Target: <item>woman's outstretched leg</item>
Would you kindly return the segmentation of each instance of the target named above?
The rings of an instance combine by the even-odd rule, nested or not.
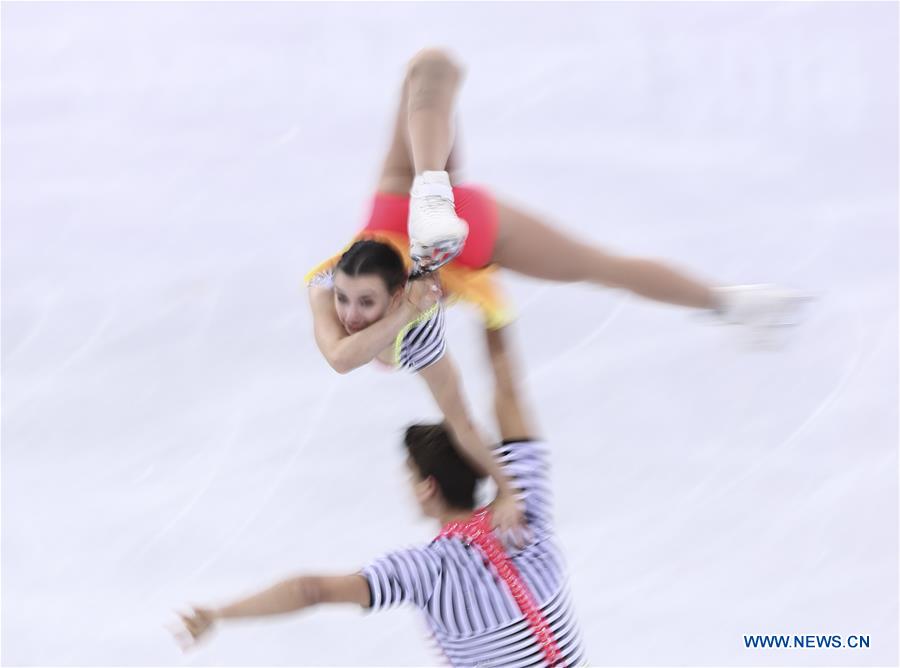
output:
[[[423,49],[410,60],[406,76],[407,98],[407,123],[411,154],[416,176],[426,171],[445,171],[454,144],[453,115],[457,90],[462,79],[462,70],[447,53],[439,49]]]
[[[410,128],[411,105],[409,91],[411,78],[415,76],[415,85],[426,90],[431,86],[422,71],[425,67],[422,62],[423,54],[419,54],[410,61],[402,86],[390,144],[385,157],[377,185],[378,192],[383,192],[408,195],[417,172],[413,159],[413,149]],[[437,125],[439,135],[441,123],[435,121],[435,111],[427,109],[420,94],[418,100],[414,105],[414,120],[417,136],[423,134],[423,126]],[[447,171],[452,181],[454,171],[458,166],[458,152],[455,147],[459,129],[451,126],[449,130],[450,146],[443,170]],[[443,149],[434,145],[444,146],[445,139],[440,137],[433,143],[427,139],[423,142],[419,141],[420,146],[418,150],[423,160],[428,159],[437,165],[440,158],[426,158],[431,153],[442,153]],[[440,109],[436,115],[443,118],[444,112]],[[433,64],[428,66],[436,70],[440,69]]]
[[[666,263],[651,259],[619,256],[578,240],[554,228],[531,215],[498,201],[498,235],[492,260],[501,266],[526,275],[547,280],[566,282],[589,282],[625,289],[651,300],[704,309],[716,308],[718,302],[712,287]]]
[[[411,257],[418,269],[433,270],[449,261],[461,251],[468,232],[467,224],[458,218],[455,212],[453,191],[449,172],[453,169],[454,153],[453,111],[456,92],[462,76],[461,70],[446,53],[438,49],[426,49],[416,54],[409,62],[401,93],[392,139],[377,184],[378,192],[410,194],[408,229]]]
[[[459,255],[468,233],[468,225],[455,214],[454,196],[447,167],[453,144],[452,118],[457,89],[462,78],[462,71],[445,51],[438,49],[424,49],[411,59],[407,73],[407,123],[410,146],[415,175],[410,194],[408,229],[411,257],[419,270],[434,270]]]
[[[405,79],[401,89],[399,105],[395,118],[394,127],[390,144],[385,157],[377,183],[377,192],[400,194],[405,195],[409,193],[415,174],[409,144],[409,139],[407,125],[407,82]]]

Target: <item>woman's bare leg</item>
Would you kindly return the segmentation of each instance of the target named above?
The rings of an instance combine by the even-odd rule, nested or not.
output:
[[[409,143],[409,138],[407,124],[407,81],[404,80],[401,90],[400,101],[395,120],[391,143],[387,152],[378,181],[377,192],[408,194],[415,175]]]
[[[451,122],[453,100],[460,75],[459,70],[443,52],[431,49],[419,53],[410,61],[402,88],[391,141],[378,181],[378,191],[408,195],[416,174],[431,169],[448,171],[453,181],[453,172],[457,165],[457,153],[454,149],[455,132]],[[453,92],[446,90],[449,82],[453,82]],[[420,156],[420,162],[414,162],[414,153]]]
[[[408,101],[408,129],[415,173],[420,174],[424,171],[445,171],[453,144],[453,126],[452,119],[456,93],[462,78],[462,70],[444,51],[437,49],[425,49],[416,54],[410,62],[407,73]]]
[[[655,260],[614,255],[598,247],[581,242],[559,231],[530,215],[498,201],[499,228],[492,261],[513,271],[541,279],[565,282],[585,281],[628,290],[646,298],[658,301],[696,308],[715,308],[718,302],[711,287],[667,264]]]

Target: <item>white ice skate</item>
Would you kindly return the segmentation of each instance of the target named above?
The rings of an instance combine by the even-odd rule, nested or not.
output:
[[[787,328],[798,325],[802,319],[801,307],[813,300],[811,296],[797,291],[768,284],[720,287],[713,289],[719,302],[716,312],[721,322],[728,324],[742,325],[746,328],[748,344],[752,347],[762,349],[773,349],[781,347],[784,343],[784,335]]]
[[[426,171],[415,178],[411,192],[408,223],[408,232],[410,243],[410,254],[417,271],[432,271],[452,260],[462,251],[468,232],[468,224],[456,215],[453,193],[447,171]]]

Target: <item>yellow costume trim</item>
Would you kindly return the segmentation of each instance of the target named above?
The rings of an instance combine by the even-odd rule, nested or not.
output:
[[[394,344],[394,353],[393,358],[394,366],[400,366],[400,359],[403,340],[408,332],[417,325],[429,319],[437,313],[440,304],[435,304],[431,307],[422,313],[414,320],[406,324],[397,335]]]
[[[451,262],[437,272],[445,297],[445,302],[449,305],[459,300],[472,304],[480,310],[486,326],[490,329],[498,329],[514,321],[514,312],[505,298],[494,275],[497,269],[494,265],[479,269],[473,269]],[[363,239],[372,239],[389,245],[395,249],[403,260],[407,271],[411,271],[412,263],[409,257],[408,241],[405,236],[388,232],[366,232],[358,235],[339,253],[320,263],[305,275],[304,283],[309,284],[316,274],[332,270],[336,266],[344,252],[356,241]]]

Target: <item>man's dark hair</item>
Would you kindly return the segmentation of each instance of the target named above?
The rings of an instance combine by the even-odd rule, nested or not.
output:
[[[472,510],[475,506],[475,489],[479,477],[470,465],[459,455],[453,438],[443,424],[417,424],[407,428],[404,441],[409,456],[422,478],[433,477],[437,484],[446,503],[455,509]]]
[[[342,271],[349,276],[354,277],[361,275],[377,275],[382,278],[389,292],[393,293],[397,288],[405,284],[407,277],[407,273],[402,258],[393,247],[385,243],[369,239],[364,239],[355,242],[344,252],[336,266],[336,270]]]

